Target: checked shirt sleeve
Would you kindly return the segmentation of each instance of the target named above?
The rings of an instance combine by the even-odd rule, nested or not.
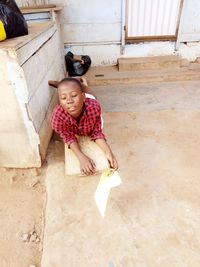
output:
[[[105,139],[105,136],[102,131],[101,118],[101,108],[99,104],[97,104],[95,112],[96,119],[93,129],[91,136],[90,136],[92,141],[95,141],[97,139]]]
[[[59,134],[62,139],[63,139],[64,143],[67,143],[69,147],[71,143],[76,142],[77,142],[77,139],[75,135],[72,131],[70,131],[68,126],[67,123],[65,115],[62,110],[59,109],[59,107],[56,107],[53,112],[51,119],[51,124],[54,131]]]

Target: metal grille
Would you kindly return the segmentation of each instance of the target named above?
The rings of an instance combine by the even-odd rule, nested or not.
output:
[[[127,0],[127,21],[128,31],[127,33],[128,37],[157,36],[176,36],[177,23],[179,15],[179,11],[181,2],[181,0]]]

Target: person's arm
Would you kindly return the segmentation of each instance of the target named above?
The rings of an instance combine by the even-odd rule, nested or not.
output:
[[[106,141],[105,136],[102,131],[101,122],[102,124],[101,113],[101,109],[100,104],[97,109],[98,116],[96,117],[96,121],[94,127],[93,126],[93,131],[91,135],[91,140],[95,141],[100,148],[102,149],[106,156],[110,165],[110,167],[116,170],[118,169],[118,164],[116,159],[113,153],[112,152],[111,148],[109,146]]]
[[[79,160],[81,173],[87,175],[91,175],[95,173],[95,164],[92,159],[91,159],[84,154],[81,150],[79,144],[77,142],[73,142],[70,144],[70,148],[75,154]]]
[[[53,112],[51,119],[51,123],[53,130],[59,134],[63,140],[64,142],[68,144],[68,148],[71,148],[78,158],[80,163],[80,169],[82,173],[86,175],[90,175],[94,173],[95,171],[95,165],[93,161],[84,154],[81,150],[79,146],[78,141],[75,135],[70,129],[69,125],[66,124],[66,121],[63,120],[62,117],[63,116],[62,111],[59,110],[58,106]]]
[[[106,156],[110,165],[110,167],[116,170],[118,169],[118,164],[116,159],[110,147],[105,140],[106,139],[96,139],[95,141],[98,146],[102,149]]]

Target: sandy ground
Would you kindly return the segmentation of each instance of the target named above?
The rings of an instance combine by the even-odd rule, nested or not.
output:
[[[94,195],[101,176],[81,177],[64,177],[63,144],[58,142],[51,143],[49,154],[49,164],[47,170],[46,188],[48,196],[46,211],[46,223],[42,262],[42,267],[52,267],[56,266],[69,267],[91,267],[95,266],[102,267],[193,267],[199,267],[200,257],[200,183],[199,179],[200,175],[199,163],[200,159],[200,138],[199,111],[182,111],[167,110],[151,112],[126,112],[104,113],[105,123],[105,130],[109,141],[118,159],[120,167],[119,171],[122,181],[121,185],[111,190],[104,219],[101,217],[95,202]],[[122,130],[113,131],[115,127]]]
[[[45,189],[43,181],[44,176],[42,175],[40,170],[33,169],[25,170],[20,170],[12,169],[8,170],[4,169],[0,169],[0,248],[0,267],[25,267],[34,266],[39,267],[40,265],[42,251],[44,206],[45,205],[46,197]],[[44,171],[45,167],[43,167]]]
[[[103,220],[100,215],[94,200],[94,196],[100,177],[96,176],[83,178],[77,177],[64,177],[64,155],[63,144],[55,140],[50,143],[48,154],[47,163],[42,167],[42,171],[30,170],[0,170],[0,267],[47,267],[96,267],[199,267],[200,257],[200,184],[199,180],[200,174],[199,164],[200,160],[200,126],[199,81],[190,82],[143,86],[115,86],[95,88],[95,92],[102,103],[105,121],[105,130],[109,141],[118,159],[120,167],[119,172],[122,179],[122,185],[112,190],[107,205],[106,214]]]

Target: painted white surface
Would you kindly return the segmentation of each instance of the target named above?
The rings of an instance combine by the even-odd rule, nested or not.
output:
[[[51,25],[51,26],[47,26],[48,28],[40,34],[36,36],[30,41],[24,45],[17,49],[17,54],[20,66],[21,65],[22,65],[43,45],[47,40],[51,38],[51,37],[56,31],[56,27],[54,24],[53,26],[49,23],[47,22],[48,25]]]
[[[65,44],[70,43],[80,43],[84,44],[96,42],[95,43],[101,42],[99,43],[106,42],[115,42],[120,41],[121,32],[120,31],[120,24],[118,23],[106,24],[97,24],[93,23],[91,24],[63,24],[61,27],[62,32],[64,41]]]
[[[43,121],[48,111],[49,105],[53,96],[55,92],[55,89],[48,86],[48,80],[54,79],[55,77],[55,80],[64,78],[64,73],[61,77],[61,66],[60,61],[56,60],[55,60],[49,70],[46,72],[44,77],[42,81],[38,87],[35,93],[26,106],[30,109],[29,110],[37,133],[40,129]]]
[[[120,45],[118,44],[97,45],[86,45],[88,46],[74,45],[70,46],[66,45],[65,48],[66,53],[71,50],[74,54],[85,54],[90,55],[91,59],[92,59],[92,63],[94,66],[105,65],[114,65],[117,63],[117,59],[120,57],[139,57],[152,56],[173,55],[175,52],[175,43],[173,42],[149,42],[147,43],[142,43],[138,44],[126,45],[125,48],[124,55],[120,55]]]
[[[23,15],[25,19],[28,23],[33,22],[38,22],[42,21],[41,22],[46,20],[50,20],[51,18],[51,16],[49,12],[40,12],[42,13],[37,13],[31,14],[33,13],[23,14]]]
[[[19,108],[21,112],[21,116],[23,120],[26,130],[28,134],[29,143],[32,149],[37,151],[38,155],[37,154],[39,164],[40,164],[40,160],[38,146],[40,144],[38,135],[35,131],[35,129],[32,122],[29,118],[27,112],[27,108],[26,104],[28,100],[28,90],[27,85],[24,74],[23,69],[18,65],[17,60],[10,60],[12,61],[7,61],[7,65],[8,77],[9,81],[11,84],[16,96],[17,102],[19,104]]]
[[[196,33],[199,32],[200,34],[200,1],[198,0],[185,0],[185,10],[183,23],[182,28],[182,33],[191,33],[189,34],[196,32]]]
[[[5,88],[0,91],[0,122],[1,126],[0,137],[0,152],[1,150],[0,163],[0,167],[17,167],[21,168],[26,167],[39,167],[41,164],[41,160],[39,152],[39,140],[38,135],[35,131],[32,121],[30,120],[26,109],[27,93],[27,88],[25,83],[22,69],[17,63],[16,58],[13,53],[11,57],[9,51],[5,51],[1,48],[0,53],[1,60],[0,63],[0,71],[1,75],[0,84],[0,88]]]
[[[28,85],[28,98],[29,102],[30,100],[34,95],[48,72],[54,64],[54,62],[59,62],[60,65],[61,63],[61,58],[55,57],[51,55],[53,54],[60,55],[60,51],[59,38],[57,31],[51,36],[51,37],[47,36],[48,38],[43,40],[43,45],[42,49],[36,49],[34,56],[31,56],[28,61],[27,59],[25,62],[22,66]],[[57,77],[57,72],[52,78],[50,79],[53,79]],[[38,68],[39,66],[39,70],[38,72]],[[34,68],[32,67],[35,66]]]
[[[62,23],[81,24],[96,23],[107,24],[112,23],[121,22],[121,0],[110,0],[108,1],[104,0],[98,1],[100,0],[92,0],[94,1],[88,0],[62,0],[64,1],[60,1],[64,7],[61,13],[61,21]],[[52,0],[52,4],[56,2]]]
[[[48,2],[56,4],[60,4],[64,7],[60,14],[61,28],[62,33],[64,42],[69,44],[74,43],[94,43],[111,41],[116,42],[121,40],[121,0],[92,0],[84,0],[86,1],[78,0],[65,0],[61,1],[57,0],[51,0]]]
[[[196,61],[194,60],[198,57],[200,57],[200,42],[193,42],[189,43],[186,44],[182,43],[181,43],[179,47],[179,49],[177,53],[179,55],[183,58],[188,59],[190,61]]]
[[[122,0],[84,0],[49,0],[49,3],[53,3],[64,7],[61,13],[60,19],[64,43],[66,44],[65,51],[71,51],[76,54],[87,54],[91,56],[93,65],[97,65],[106,64],[111,65],[117,63],[117,58],[123,56],[134,56],[135,57],[153,55],[163,55],[175,53],[175,46],[173,42],[161,42],[142,43],[134,45],[126,45],[123,55],[120,54],[120,46],[122,31]],[[185,11],[183,15],[183,22],[180,40],[183,41],[191,41],[200,40],[200,0],[184,0],[186,5]],[[141,5],[145,1],[148,3],[153,0],[140,0]],[[168,1],[165,10],[170,10]],[[194,48],[187,47],[188,51],[194,51]],[[144,23],[145,28],[147,28],[147,20]],[[169,15],[171,12],[163,12]],[[167,3],[166,0],[159,0]],[[167,24],[163,27],[167,28]],[[147,9],[149,9],[149,3],[148,5]]]
[[[128,26],[127,24],[128,32],[128,37],[147,36],[152,36],[175,35],[176,33],[177,22],[179,13],[180,4],[181,0],[127,0],[127,16]]]
[[[170,55],[174,54],[174,50],[175,44],[174,42],[149,42],[145,43],[135,44],[130,45],[126,45],[125,49],[125,53],[124,57],[142,57],[155,56]]]
[[[72,51],[74,54],[81,55],[88,55],[91,57],[92,63],[93,66],[106,65],[114,65],[117,63],[117,59],[120,55],[120,45],[110,44],[105,45],[103,44],[101,45],[95,44],[91,45],[87,45],[83,46],[79,45],[72,45],[70,46],[66,45],[65,48],[66,54],[68,51]]]
[[[2,75],[0,81],[0,87],[5,89],[0,91],[0,122],[1,126],[0,137],[0,167],[9,167],[20,168],[41,167],[41,154],[44,160],[44,158],[52,132],[50,124],[50,118],[56,100],[55,95],[56,91],[48,86],[48,80],[52,79],[59,80],[64,76],[62,48],[60,45],[59,35],[55,25],[50,24],[53,31],[50,32],[49,25],[42,29],[37,24],[36,27],[39,30],[29,38],[27,43],[22,41],[27,38],[27,36],[7,41],[0,47],[0,72]]]
[[[181,42],[185,42],[200,41],[200,1],[198,0],[185,0],[184,6],[185,5],[183,13],[182,28],[181,26],[180,40]]]

